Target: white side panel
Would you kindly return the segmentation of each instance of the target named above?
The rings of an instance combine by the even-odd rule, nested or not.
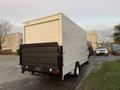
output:
[[[80,65],[84,63],[88,60],[87,57],[88,59],[87,52],[87,45],[86,32],[84,30],[74,23],[69,19],[66,16],[62,15],[62,39],[63,43],[62,41],[63,45],[63,60],[64,58],[63,63],[64,63],[63,70],[63,75],[67,74],[68,73],[74,69],[75,67],[75,62],[78,61],[79,61]]]

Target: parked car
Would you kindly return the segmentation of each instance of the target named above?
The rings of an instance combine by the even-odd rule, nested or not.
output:
[[[111,54],[114,55],[120,55],[120,51],[116,50],[112,50]]]
[[[109,54],[109,52],[107,48],[105,47],[98,47],[100,48],[96,48],[96,55],[103,55],[108,56]]]
[[[116,55],[120,55],[120,44],[113,44],[111,54]]]

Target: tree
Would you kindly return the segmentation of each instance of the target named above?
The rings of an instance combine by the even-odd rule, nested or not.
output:
[[[8,33],[11,29],[12,26],[11,25],[6,19],[1,19],[0,22],[0,50],[2,50],[2,48],[6,46],[7,41],[7,37]]]
[[[113,28],[115,29],[115,33],[113,35],[114,40],[116,43],[120,43],[120,24],[117,25]]]
[[[114,27],[117,32],[120,32],[120,24],[119,24]]]

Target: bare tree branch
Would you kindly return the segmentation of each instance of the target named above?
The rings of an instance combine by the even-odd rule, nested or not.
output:
[[[12,30],[11,29],[12,25],[5,19],[1,19],[0,22],[0,50],[2,50],[2,48],[6,46],[5,43],[7,43],[8,40],[7,39],[8,32]]]

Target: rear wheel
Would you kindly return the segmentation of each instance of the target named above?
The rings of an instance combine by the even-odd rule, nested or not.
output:
[[[96,56],[99,56],[99,54],[96,54]]]
[[[105,56],[108,56],[108,54],[105,54]]]
[[[22,73],[24,73],[24,70],[22,68]]]
[[[79,76],[80,72],[80,66],[78,62],[75,67],[74,74],[75,76]]]
[[[24,64],[21,68],[22,69],[22,73],[24,73],[25,69],[25,68]]]
[[[32,76],[35,72],[33,71],[31,71]]]
[[[85,64],[89,64],[89,61],[86,61]]]

